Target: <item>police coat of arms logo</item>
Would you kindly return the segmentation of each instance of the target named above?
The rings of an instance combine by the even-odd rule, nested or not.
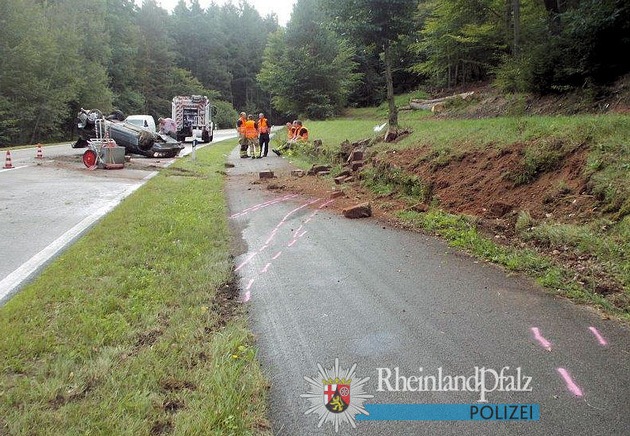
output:
[[[325,423],[333,424],[337,433],[341,424],[347,423],[356,428],[356,414],[370,415],[363,406],[366,400],[374,397],[364,392],[364,385],[369,381],[369,377],[360,379],[355,373],[356,363],[348,370],[342,370],[339,366],[339,360],[335,359],[334,368],[324,369],[321,364],[317,364],[319,372],[315,378],[304,377],[308,384],[308,392],[299,396],[308,399],[309,407],[304,414],[314,413],[319,416],[318,428]]]

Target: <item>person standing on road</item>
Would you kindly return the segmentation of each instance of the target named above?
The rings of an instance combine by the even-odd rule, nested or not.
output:
[[[261,114],[260,112],[258,120],[259,144],[261,153],[259,157],[267,157],[270,138],[270,129],[271,127],[267,119],[262,112]]]
[[[245,112],[241,112],[239,118],[236,123],[236,127],[238,135],[238,140],[240,148],[240,158],[248,158],[248,144],[247,139],[245,135],[245,124],[247,120]]]
[[[258,140],[258,127],[257,123],[254,119],[253,115],[248,115],[246,122],[244,124],[244,132],[247,143],[248,148],[251,152],[251,156],[253,159],[260,158],[260,148]]]

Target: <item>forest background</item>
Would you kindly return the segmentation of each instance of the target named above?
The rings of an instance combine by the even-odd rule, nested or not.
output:
[[[172,96],[205,93],[220,110],[216,121],[219,127],[232,128],[237,111],[264,112],[277,124],[296,117],[324,119],[340,114],[344,108],[378,105],[388,97],[388,86],[396,93],[422,88],[437,89],[491,81],[501,92],[545,94],[579,91],[594,102],[607,92],[610,84],[630,71],[630,5],[624,0],[306,0],[297,0],[287,27],[280,27],[274,14],[262,17],[247,1],[202,9],[197,0],[188,3],[181,0],[171,13],[148,0],[139,7],[131,0],[4,0],[0,5],[0,146],[70,139],[74,136],[76,115],[81,107],[135,114],[169,116]]]

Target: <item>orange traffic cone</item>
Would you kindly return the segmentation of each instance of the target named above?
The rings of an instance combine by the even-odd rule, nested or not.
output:
[[[6,155],[5,164],[3,168],[6,169],[10,169],[14,168],[12,164],[10,152],[11,151],[7,150]]]
[[[41,144],[37,144],[37,148],[36,159],[43,159],[43,153],[42,146]]]

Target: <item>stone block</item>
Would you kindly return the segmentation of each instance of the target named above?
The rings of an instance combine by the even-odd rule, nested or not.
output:
[[[360,218],[370,217],[372,214],[371,207],[370,203],[362,203],[345,209],[344,208],[342,212],[345,217],[353,219]]]
[[[351,163],[351,167],[352,171],[356,171],[363,167],[364,163],[363,161],[354,161]]]

